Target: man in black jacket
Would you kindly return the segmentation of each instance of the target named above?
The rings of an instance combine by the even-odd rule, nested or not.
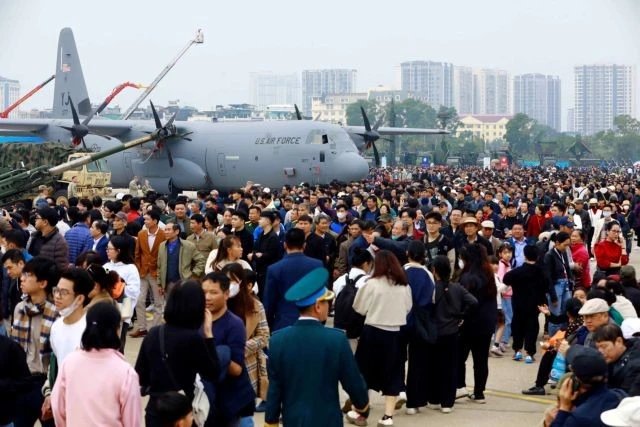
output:
[[[247,230],[245,226],[245,221],[246,223],[248,217],[246,212],[242,210],[236,210],[233,214],[231,220],[232,230],[232,234],[236,236],[240,239],[243,251],[241,258],[246,261],[250,261],[248,257],[253,251],[254,241],[252,233]]]
[[[503,279],[504,284],[511,287],[513,291],[512,299],[513,315],[511,326],[513,340],[514,360],[522,360],[521,352],[523,345],[526,353],[525,361],[529,363],[533,362],[536,351],[536,341],[539,330],[538,317],[539,313],[538,306],[546,304],[545,294],[549,288],[549,284],[542,270],[536,263],[538,256],[538,248],[534,245],[526,245],[523,250],[525,259],[524,264],[506,273]]]
[[[264,291],[264,287],[266,279],[266,272],[268,267],[278,261],[281,257],[280,241],[278,236],[273,229],[273,223],[277,214],[274,211],[266,210],[261,212],[259,221],[259,225],[262,229],[262,233],[258,237],[253,251],[248,257],[255,267],[260,298],[262,299]]]
[[[630,396],[636,396],[640,395],[640,340],[635,339],[629,340],[625,340],[621,329],[617,324],[606,324],[597,328],[593,334],[593,340],[596,344],[597,348],[604,357],[608,367],[608,384],[609,388],[618,388],[623,390]]]

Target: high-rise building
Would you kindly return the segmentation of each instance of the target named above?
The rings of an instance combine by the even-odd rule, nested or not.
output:
[[[277,74],[269,72],[253,72],[250,76],[251,103],[259,107],[264,107],[270,105],[288,105],[299,104],[300,100],[300,82],[298,73],[286,74]]]
[[[18,80],[13,80],[5,78],[0,75],[0,112],[5,110],[19,99],[20,88],[20,84]],[[16,110],[9,115],[13,118],[17,114]]]
[[[541,124],[546,125],[558,131],[561,131],[561,82],[558,76],[545,75],[544,74],[530,74],[518,75],[514,77],[514,102],[513,113],[523,113]]]
[[[323,97],[330,94],[336,95],[343,94],[356,93],[357,70],[353,69],[322,69],[320,70],[303,70],[302,75],[302,111],[306,116],[311,116],[312,112],[312,102],[314,97]]]
[[[454,83],[453,87],[454,97],[454,106],[457,112],[460,116],[470,114],[474,114],[478,109],[475,104],[476,96],[475,92],[477,75],[475,75],[472,67],[458,66],[454,66]]]
[[[604,65],[582,65],[574,67],[575,101],[575,131],[587,135],[612,128],[614,117],[621,115],[636,116],[636,71],[635,66],[612,64]]]
[[[416,94],[420,93],[425,94],[429,105],[436,109],[443,105],[447,107],[453,106],[453,85],[454,75],[453,71],[454,67],[451,63],[428,61],[411,61],[401,63],[401,90]]]
[[[512,90],[510,76],[505,70],[483,69],[476,69],[464,66],[456,66],[454,73],[454,105],[459,115],[471,114],[480,115],[508,115],[512,113]]]
[[[575,132],[575,109],[573,108],[568,108],[567,110],[566,125],[566,131],[571,133]]]

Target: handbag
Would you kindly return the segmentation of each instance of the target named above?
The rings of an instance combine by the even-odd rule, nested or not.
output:
[[[210,406],[211,406],[200,375],[196,373],[196,376],[194,382],[194,396],[192,402],[193,417],[194,421],[198,427],[203,427],[209,415]],[[165,350],[165,332],[164,325],[161,324],[159,332],[161,358],[167,370],[170,380],[174,383],[174,387],[178,388],[178,385],[174,378],[167,360],[168,356]],[[184,395],[186,394],[181,388],[179,392]]]

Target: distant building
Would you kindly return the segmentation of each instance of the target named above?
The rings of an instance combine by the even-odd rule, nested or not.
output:
[[[566,131],[571,133],[575,132],[575,109],[573,108],[568,108],[567,112],[566,123]]]
[[[620,115],[628,115],[636,117],[636,70],[635,66],[613,64],[605,65],[582,65],[574,67],[575,103],[575,131],[581,134],[588,135],[613,128],[613,119]]]
[[[250,81],[251,103],[259,107],[265,107],[269,105],[292,105],[300,103],[300,81],[298,73],[284,74],[277,74],[269,72],[255,72],[250,74]]]
[[[465,132],[471,132],[474,139],[480,139],[488,142],[500,140],[504,140],[506,132],[506,125],[513,116],[509,115],[468,115],[460,118],[460,124],[456,131],[456,136],[460,136]]]
[[[512,114],[512,87],[510,74],[504,70],[488,69],[482,69],[463,66],[455,66],[454,71],[453,96],[455,108],[459,115],[470,114],[483,115]]]
[[[452,63],[428,61],[410,61],[401,63],[401,89],[406,92],[423,95],[429,105],[438,110],[440,106],[444,106],[449,107],[453,106],[453,67]]]
[[[383,106],[389,103],[393,100],[395,102],[402,102],[408,99],[413,99],[428,104],[427,94],[423,92],[414,93],[381,86],[372,88],[368,90],[368,100],[374,101],[380,105]]]
[[[331,94],[321,97],[314,97],[312,101],[312,111],[311,116],[319,120],[337,124],[347,124],[347,106],[358,101],[368,99],[367,93],[349,93],[347,94]]]
[[[513,86],[514,102],[513,113],[523,113],[541,124],[546,125],[558,131],[561,131],[561,80],[556,76],[538,74],[515,75]]]
[[[20,97],[20,84],[18,80],[13,80],[5,78],[0,75],[0,112],[5,110],[11,105],[17,101]],[[13,118],[17,117],[17,111],[14,110],[9,116],[9,117]]]
[[[322,97],[332,94],[350,94],[356,92],[357,69],[321,69],[319,70],[306,70],[302,71],[302,113],[308,116],[312,116],[312,104],[313,98]]]

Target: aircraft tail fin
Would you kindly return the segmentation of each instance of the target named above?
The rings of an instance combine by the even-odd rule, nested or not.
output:
[[[91,111],[91,105],[87,90],[73,33],[70,28],[63,28],[60,32],[57,55],[55,87],[54,91],[53,114],[53,118],[72,118],[71,109],[69,103],[69,97],[73,101],[79,115],[88,115]]]

